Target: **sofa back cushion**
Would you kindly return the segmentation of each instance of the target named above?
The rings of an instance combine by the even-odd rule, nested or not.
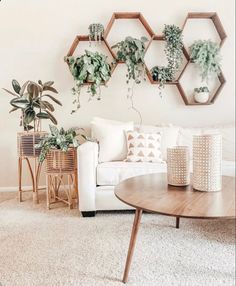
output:
[[[224,126],[207,127],[199,128],[180,128],[178,143],[178,145],[188,146],[190,149],[190,154],[192,159],[192,149],[193,135],[215,134],[218,133],[222,135],[222,159],[224,160],[231,161],[235,161],[235,129],[234,125],[228,125],[230,126]]]
[[[99,142],[99,159],[98,157],[99,162],[120,161],[124,160],[127,155],[127,148],[125,132],[129,130],[133,130],[133,122],[131,122],[116,124],[96,121],[91,123],[91,133],[94,138]]]

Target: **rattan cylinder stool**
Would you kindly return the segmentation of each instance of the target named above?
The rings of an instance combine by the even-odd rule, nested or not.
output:
[[[50,150],[47,155],[46,160],[46,168],[47,190],[47,208],[50,209],[50,206],[58,202],[63,202],[67,204],[71,209],[78,205],[78,186],[77,163],[77,148],[70,148],[65,152],[61,150]]]

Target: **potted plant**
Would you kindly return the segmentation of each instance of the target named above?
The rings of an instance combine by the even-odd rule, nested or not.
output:
[[[90,23],[88,30],[89,28],[89,40],[91,45],[91,41],[94,40],[96,42],[101,43],[101,41],[104,35],[104,26],[102,24],[98,23],[92,23],[91,25]]]
[[[206,103],[209,99],[209,90],[207,86],[201,86],[203,87],[195,88],[194,89],[194,100],[199,103]]]
[[[173,81],[177,72],[178,72],[181,66],[181,64],[183,60],[183,41],[182,30],[178,27],[174,25],[165,25],[165,27],[163,31],[164,39],[166,43],[165,46],[165,52],[167,60],[167,66],[156,66],[151,69],[151,71],[152,77],[154,81],[158,81],[160,89],[164,88],[164,84],[168,81]]]
[[[221,72],[220,66],[221,68],[220,61],[221,61],[220,48],[219,44],[215,43],[210,40],[198,40],[193,43],[190,47],[190,58],[193,63],[197,64],[200,70],[200,74],[203,82],[205,79],[207,82],[211,75],[217,75]]]
[[[65,61],[68,63],[71,73],[73,76],[75,81],[75,85],[72,89],[72,93],[77,96],[73,103],[77,106],[71,113],[76,112],[80,107],[80,95],[82,86],[88,83],[88,92],[93,98],[96,94],[98,96],[97,99],[100,100],[101,98],[101,92],[100,87],[103,83],[105,85],[108,80],[110,79],[111,75],[111,66],[108,62],[106,56],[102,54],[97,52],[93,52],[86,50],[84,55],[80,56],[76,58],[72,56],[68,57],[65,57]]]
[[[47,168],[48,172],[63,172],[70,171],[74,168],[76,163],[76,159],[74,151],[79,145],[79,143],[76,137],[81,135],[85,139],[89,139],[85,135],[81,133],[77,134],[76,130],[72,128],[68,130],[64,130],[62,127],[60,130],[55,126],[50,125],[50,134],[46,135],[35,147],[36,149],[40,149],[39,162],[43,162],[47,157],[48,159],[47,164]]]
[[[134,83],[139,84],[141,81],[142,77],[144,77],[145,66],[144,59],[146,49],[144,43],[148,41],[146,37],[141,37],[141,40],[137,39],[130,36],[128,36],[122,41],[112,46],[113,49],[117,48],[118,49],[117,54],[117,60],[120,61],[124,62],[127,66],[127,75],[126,73],[127,81],[126,79],[127,85],[132,79]]]
[[[27,81],[21,86],[16,80],[12,80],[13,92],[6,89],[3,89],[14,97],[10,102],[13,108],[10,111],[10,113],[19,110],[21,111],[20,126],[23,126],[24,132],[18,133],[18,152],[20,156],[34,157],[39,155],[39,151],[35,152],[34,145],[39,142],[41,137],[45,136],[45,132],[41,132],[41,119],[49,119],[55,124],[57,124],[57,120],[53,115],[54,110],[54,106],[47,99],[51,100],[58,105],[63,105],[54,97],[49,92],[58,93],[56,89],[53,86],[54,82],[50,81],[44,83],[40,80],[36,83],[32,81]]]

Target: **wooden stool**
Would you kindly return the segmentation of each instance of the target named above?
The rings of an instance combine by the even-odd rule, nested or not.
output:
[[[78,205],[78,186],[77,163],[77,148],[69,148],[67,152],[64,152],[60,150],[50,150],[46,158],[46,168],[47,190],[47,208],[50,209],[50,205],[59,202],[64,202],[72,209],[75,204]],[[67,196],[62,198],[61,194],[62,193]]]

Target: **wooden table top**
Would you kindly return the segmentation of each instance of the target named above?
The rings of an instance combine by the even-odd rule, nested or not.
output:
[[[123,181],[115,187],[115,194],[118,199],[127,204],[136,208],[139,208],[151,212],[172,216],[192,218],[201,218],[205,219],[222,218],[235,218],[235,177],[222,176],[222,190],[218,192],[202,192],[194,190],[191,184],[186,187],[178,187],[167,185],[167,174],[151,174],[149,175],[138,176]]]

